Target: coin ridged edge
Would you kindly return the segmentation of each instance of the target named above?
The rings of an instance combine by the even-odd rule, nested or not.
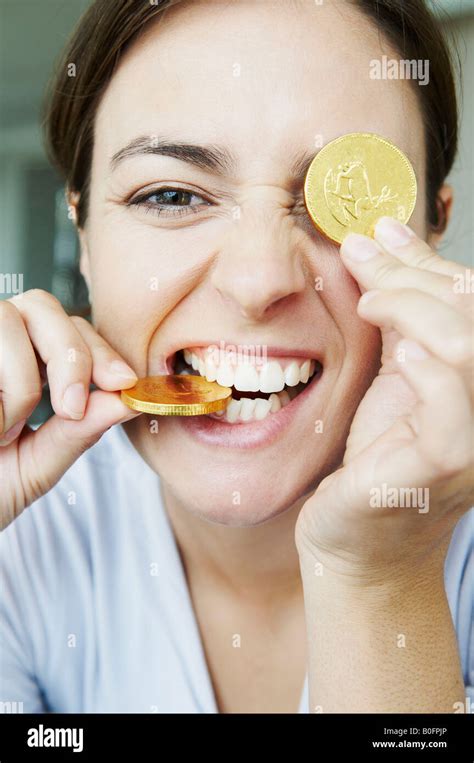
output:
[[[198,415],[204,415],[210,413],[222,411],[226,409],[231,392],[229,387],[229,394],[224,398],[206,403],[186,404],[187,405],[173,404],[163,404],[137,400],[127,395],[127,391],[121,390],[121,400],[129,407],[140,412],[153,414],[174,416],[179,415],[183,416]]]

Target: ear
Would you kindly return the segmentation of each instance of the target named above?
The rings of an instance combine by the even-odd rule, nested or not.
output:
[[[78,228],[77,231],[80,244],[80,251],[79,268],[88,288],[89,302],[91,302],[91,284],[90,261],[89,251],[86,232],[84,228]]]
[[[79,228],[77,222],[78,216],[77,211],[80,195],[78,192],[73,192],[66,187],[65,192],[66,202],[68,206],[68,215],[75,227],[79,239],[80,249],[79,269],[87,285],[89,296],[89,302],[91,302],[91,290],[90,261],[89,252],[85,228]]]
[[[436,250],[439,246],[443,238],[449,223],[451,217],[454,194],[453,187],[447,184],[443,184],[437,195],[437,204],[440,224],[439,226],[439,230],[431,230],[428,236],[428,242],[431,247]]]

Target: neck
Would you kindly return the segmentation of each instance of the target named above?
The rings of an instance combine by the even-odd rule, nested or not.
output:
[[[187,577],[195,582],[205,580],[207,584],[227,589],[229,593],[239,596],[243,594],[257,601],[281,600],[301,591],[301,581],[299,561],[294,539],[295,522],[306,497],[302,498],[283,513],[263,524],[251,527],[235,527],[212,523],[195,515],[183,506],[167,485],[162,483],[162,492],[166,509],[170,520]]]

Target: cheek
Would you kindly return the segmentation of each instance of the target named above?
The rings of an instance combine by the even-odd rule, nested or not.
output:
[[[324,288],[321,295],[336,331],[337,341],[327,346],[328,369],[333,369],[335,375],[356,395],[365,390],[377,371],[380,362],[381,338],[379,330],[358,316],[357,307],[361,294],[358,284],[345,268],[339,255],[335,254],[332,258],[323,279]]]
[[[122,219],[117,224],[103,223],[92,226],[89,238],[93,311],[93,321],[97,331],[120,351],[126,352],[127,358],[136,362],[142,358],[151,338],[162,321],[199,282],[211,258],[206,243],[194,234],[192,244],[187,241],[188,236],[179,235],[176,231],[166,231],[131,220],[126,222]]]
[[[362,320],[354,311],[351,320],[344,337],[345,351],[345,357],[343,362],[341,380],[345,388],[345,395],[348,400],[354,400],[357,406],[380,369],[381,354],[381,335],[378,328]]]

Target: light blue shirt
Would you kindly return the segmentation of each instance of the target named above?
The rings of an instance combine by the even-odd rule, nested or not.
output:
[[[200,635],[177,546],[161,497],[159,479],[133,447],[121,426],[115,426],[74,464],[51,491],[28,508],[0,534],[0,697],[4,711],[97,713],[168,712],[214,713],[218,712]],[[474,646],[473,624],[474,556],[472,552],[474,513],[472,509],[456,526],[445,565],[445,585],[457,635],[467,693],[474,703]],[[308,680],[306,675],[297,712],[308,712]]]

